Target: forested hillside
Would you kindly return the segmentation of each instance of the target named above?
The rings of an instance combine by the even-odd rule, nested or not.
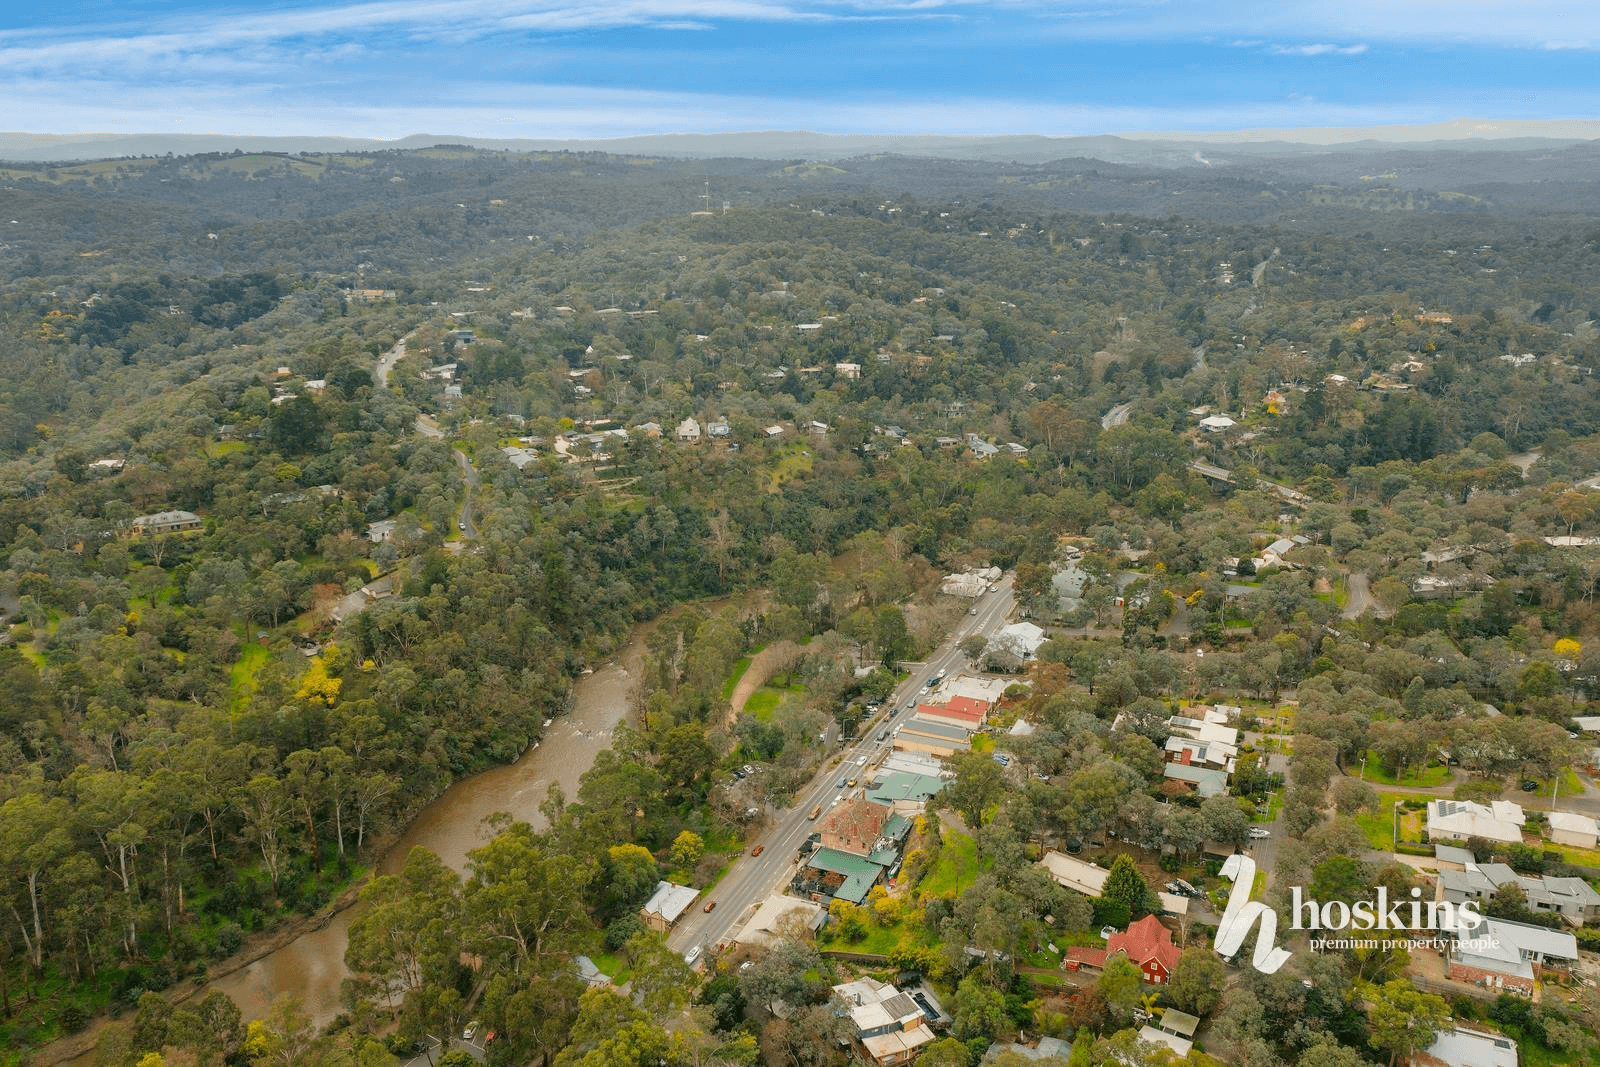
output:
[[[447,931],[438,942],[397,947],[366,926],[352,935],[352,989],[338,1037],[319,1045],[279,1017],[309,1063],[356,1063],[392,1006],[407,1037],[462,1026],[463,996],[482,984],[481,1014],[509,1033],[496,1062],[632,1063],[600,1050],[609,1030],[630,1026],[653,1061],[832,1063],[828,1038],[763,1016],[760,981],[726,976],[683,1038],[677,958],[637,939],[637,898],[661,873],[706,874],[684,833],[730,858],[741,851],[741,818],[718,782],[750,759],[772,763],[763,801],[780,808],[822,757],[817,726],[855,721],[884,679],[840,664],[895,665],[936,643],[936,575],[975,566],[1013,567],[1029,614],[1060,631],[1029,672],[1038,738],[1013,743],[1036,776],[966,807],[988,873],[913,902],[954,949],[926,968],[967,989],[960,947],[987,936],[981,896],[1028,897],[1027,847],[1113,828],[1152,853],[1195,854],[1208,836],[1182,804],[1156,805],[1148,781],[1168,703],[1209,693],[1269,703],[1294,690],[1302,710],[1287,862],[1310,873],[1360,833],[1323,803],[1328,781],[1370,753],[1400,777],[1447,749],[1482,779],[1550,778],[1581,762],[1565,727],[1600,690],[1599,496],[1578,484],[1600,473],[1600,228],[1586,187],[1552,215],[1544,191],[1479,183],[1450,192],[1060,163],[1027,168],[889,159],[784,165],[436,150],[332,157],[190,157],[9,170],[0,196],[0,610],[0,820],[2,1044],[19,1054],[115,1008],[141,1019],[103,1054],[118,1064],[171,1044],[207,1064],[254,1053],[220,1003],[214,1032],[164,1021],[165,999],[255,932],[317,909],[370,870],[373,847],[462,774],[516,758],[565,710],[572,678],[610,656],[635,624],[698,600],[655,633],[632,729],[597,763],[577,798],[551,798],[549,832],[513,827],[479,855],[465,882],[419,858],[370,894],[391,929]],[[741,656],[782,640],[810,649],[797,669],[814,702],[770,720],[731,716],[727,680]],[[646,997],[615,1019],[573,987],[571,955],[629,952]],[[1259,1006],[1222,1038],[1262,1063],[1297,1062],[1313,1039],[1266,1025]],[[1009,970],[971,972],[1017,1000],[962,1023],[978,1045],[1039,1019]],[[1339,1002],[1315,1005],[1330,1041],[1368,1050],[1361,995],[1342,982]],[[1485,702],[1503,711],[1504,748],[1469,752]],[[1006,931],[1008,951],[1048,939],[1042,905]],[[1087,581],[1073,605],[1051,592],[1069,546]],[[1293,565],[1252,570],[1266,542],[1300,535]],[[1113,1035],[1122,1007],[1055,1029]],[[518,908],[548,924],[548,943],[508,929]],[[1370,586],[1374,610],[1340,618],[1356,584]],[[1021,669],[979,644],[973,661]]]

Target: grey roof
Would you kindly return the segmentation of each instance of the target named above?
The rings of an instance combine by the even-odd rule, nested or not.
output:
[[[966,743],[969,739],[972,731],[925,718],[920,713],[913,716],[902,728],[903,732],[943,738]]]
[[[1198,795],[1205,797],[1221,795],[1226,792],[1227,774],[1223,770],[1175,763],[1166,763],[1163,769],[1164,776],[1169,778],[1194,784]]]
[[[1476,860],[1474,855],[1470,850],[1457,846],[1442,844],[1435,844],[1435,858],[1440,861],[1467,864],[1475,864]]]
[[[665,881],[659,881],[654,894],[644,906],[646,912],[660,916],[669,924],[675,922],[699,895],[699,890],[692,887],[681,886]]]
[[[1501,1034],[1494,1034],[1457,1027],[1439,1033],[1432,1045],[1425,1050],[1428,1057],[1453,1067],[1519,1067],[1517,1042]]]

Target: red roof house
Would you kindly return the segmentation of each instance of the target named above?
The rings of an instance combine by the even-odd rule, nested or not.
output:
[[[1132,923],[1126,932],[1114,934],[1108,939],[1107,953],[1121,952],[1140,967],[1146,982],[1165,985],[1182,950],[1172,943],[1171,932],[1152,914]]]
[[[1103,969],[1107,954],[1107,949],[1089,946],[1068,946],[1064,966],[1069,970],[1078,970],[1082,968]]]
[[[916,710],[916,716],[933,721],[945,722],[962,728],[974,733],[983,725],[983,712],[967,707],[957,707],[952,704],[920,704]]]

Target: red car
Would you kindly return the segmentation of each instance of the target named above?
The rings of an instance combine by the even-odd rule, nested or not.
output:
[[[703,911],[707,913],[711,912],[716,906],[717,901],[708,901],[704,906]]]
[[[755,857],[760,856],[764,850],[764,844],[757,844],[751,851],[750,856]]]

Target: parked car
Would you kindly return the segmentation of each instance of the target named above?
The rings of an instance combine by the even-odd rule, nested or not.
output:
[[[703,908],[703,912],[710,913],[716,906],[717,902],[714,900],[706,902]]]
[[[1271,837],[1270,830],[1263,827],[1251,827],[1248,831],[1248,836],[1252,839],[1263,839]]]
[[[462,1041],[472,1041],[481,1025],[480,1021],[474,1020],[467,1024],[462,1033]]]
[[[753,857],[757,857],[761,855],[764,850],[764,844],[757,844],[751,851],[750,855]]]

